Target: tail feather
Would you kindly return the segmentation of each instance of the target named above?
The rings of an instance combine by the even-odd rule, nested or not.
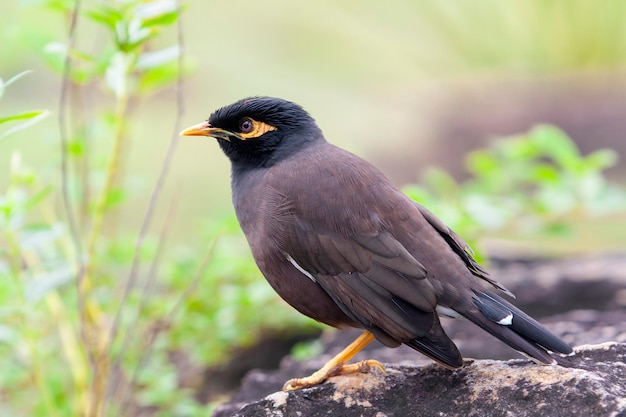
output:
[[[408,346],[418,351],[446,367],[450,369],[455,369],[463,366],[463,359],[458,349],[451,339],[447,335],[441,326],[437,318],[436,321],[432,327],[430,332],[424,336],[415,338],[404,343]]]
[[[460,312],[465,317],[513,348],[544,363],[554,363],[553,359],[546,350],[564,354],[572,353],[572,348],[567,344],[551,333],[535,320],[528,315],[500,297],[488,291],[474,291],[473,302],[481,314],[473,314],[468,311]]]

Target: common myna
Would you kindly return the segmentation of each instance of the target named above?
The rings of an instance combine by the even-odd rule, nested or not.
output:
[[[309,377],[287,381],[283,389],[295,389],[317,384],[338,373],[366,371],[372,366],[385,370],[378,361],[370,360],[348,366],[347,361],[375,338],[390,348],[405,344],[451,369],[461,367],[464,361],[457,348],[441,326],[439,316],[464,317],[513,348],[541,363],[551,364],[556,361],[547,351],[569,355],[573,349],[498,294],[513,295],[496,281],[474,260],[466,243],[427,209],[408,198],[378,170],[366,161],[327,142],[313,118],[298,104],[272,97],[251,97],[217,110],[204,122],[184,130],[182,136],[213,136],[232,164],[232,197],[237,216],[258,266],[269,283],[284,300],[301,313],[328,325],[340,328],[356,327],[365,330],[351,345]]]

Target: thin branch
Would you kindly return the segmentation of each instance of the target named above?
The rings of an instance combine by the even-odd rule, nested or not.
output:
[[[68,96],[71,82],[72,60],[71,56],[76,44],[78,20],[82,4],[80,0],[75,0],[69,16],[69,24],[66,54],[64,64],[60,90],[58,120],[61,149],[61,186],[63,203],[76,256],[76,279],[77,305],[79,316],[79,331],[80,337],[86,349],[87,356],[91,364],[94,375],[98,373],[97,360],[93,351],[89,348],[91,344],[86,325],[87,321],[85,303],[81,289],[87,273],[87,267],[81,240],[75,212],[70,199],[70,178],[68,164],[68,141],[69,129],[67,124]],[[88,408],[90,404],[82,404],[86,408],[80,413],[93,414]]]
[[[69,193],[68,156],[67,152],[68,134],[68,130],[66,122],[67,96],[70,83],[70,73],[72,66],[72,60],[71,55],[76,43],[76,30],[80,8],[81,0],[75,0],[70,16],[70,25],[67,40],[67,49],[61,82],[61,92],[59,96],[59,135],[61,139],[61,188],[63,191],[63,202],[76,252],[78,261],[78,266],[82,269],[83,264],[82,247],[76,224],[76,217],[70,199]]]
[[[67,49],[61,83],[61,87],[59,103],[58,121],[61,147],[61,183],[63,202],[69,226],[77,257],[77,285],[80,285],[80,281],[84,276],[84,266],[83,251],[81,243],[75,215],[73,207],[70,201],[69,192],[68,155],[67,149],[68,139],[68,130],[66,122],[67,98],[70,83],[71,63],[71,54],[76,42],[76,31],[81,2],[80,0],[76,0],[70,15],[70,20],[67,44]],[[79,308],[82,313],[84,310],[79,296]]]
[[[79,335],[85,347],[89,345],[89,338],[85,327],[86,321],[85,301],[81,295],[81,288],[86,272],[85,259],[75,213],[70,200],[68,158],[68,128],[67,123],[68,95],[72,66],[71,56],[76,44],[78,20],[82,4],[80,0],[75,0],[69,16],[69,25],[67,41],[67,47],[62,76],[59,100],[58,122],[61,150],[61,185],[64,210],[66,214],[76,258],[76,279],[77,305],[79,316]],[[86,349],[87,356],[91,364],[95,366],[96,359],[90,349]],[[87,412],[86,408],[81,412]]]
[[[171,139],[162,164],[160,173],[154,188],[151,194],[147,210],[144,216],[135,246],[135,250],[130,272],[123,293],[120,303],[115,315],[108,340],[110,341],[109,348],[113,343],[119,330],[120,317],[125,303],[136,281],[140,262],[140,256],[144,241],[152,221],[157,203],[162,191],[169,172],[170,168],[179,140],[179,135],[181,120],[184,113],[183,70],[183,49],[184,51],[181,8],[180,0],[177,1],[179,13],[177,25],[177,33],[178,43],[181,51],[178,57],[178,71],[176,87],[176,94],[177,112]]]

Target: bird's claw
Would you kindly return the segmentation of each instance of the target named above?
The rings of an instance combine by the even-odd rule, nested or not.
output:
[[[313,386],[322,383],[332,376],[343,375],[354,373],[369,373],[373,366],[386,374],[386,369],[382,363],[376,360],[364,360],[353,364],[344,364],[327,370],[321,369],[318,371],[307,377],[290,379],[284,385],[282,389],[284,391],[290,391]]]
[[[377,368],[384,373],[386,373],[386,369],[382,363],[376,360],[364,360],[353,364],[348,364],[343,366],[338,374],[346,374],[359,372],[362,373],[369,373],[372,367]]]

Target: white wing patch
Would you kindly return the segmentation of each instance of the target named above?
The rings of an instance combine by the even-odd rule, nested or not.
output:
[[[289,262],[298,270],[314,282],[316,282],[316,281],[315,277],[303,268],[288,254],[286,254],[286,257]]]
[[[509,314],[497,322],[498,324],[508,326],[512,325],[513,314],[511,313],[509,313]]]

